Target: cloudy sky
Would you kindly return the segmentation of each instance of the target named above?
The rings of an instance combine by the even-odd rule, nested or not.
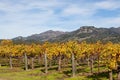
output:
[[[104,27],[119,27],[120,25],[120,0],[0,0],[0,39],[5,39],[10,38],[8,39],[18,36],[27,36],[32,34],[39,33],[49,30],[54,30],[71,31],[77,29],[81,26],[85,26],[85,25],[89,26]]]

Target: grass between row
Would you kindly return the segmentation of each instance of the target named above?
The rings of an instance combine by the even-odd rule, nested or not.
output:
[[[71,69],[70,65],[69,67],[62,68],[61,72],[58,72],[57,70],[57,66],[51,66],[53,67],[49,68],[49,70],[48,74],[45,74],[44,72],[44,68],[45,67],[37,68],[33,70],[24,71],[23,69],[19,68],[8,69],[10,68],[5,66],[0,67],[0,80],[108,80],[109,78],[108,72],[106,67],[102,66],[104,67],[100,67],[100,73],[97,73],[97,68],[96,66],[93,70],[94,72],[92,75],[90,72],[90,68],[85,65],[84,66],[82,65],[83,66],[78,66],[77,68],[77,72],[76,77],[71,77]],[[113,76],[114,80],[116,78],[116,74],[114,71]]]

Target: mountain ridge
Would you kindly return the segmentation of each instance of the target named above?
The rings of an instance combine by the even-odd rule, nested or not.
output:
[[[42,42],[46,41],[53,42],[64,42],[70,40],[75,40],[82,41],[84,40],[88,42],[95,42],[99,40],[104,42],[109,41],[116,42],[120,42],[120,27],[116,28],[113,27],[109,28],[97,28],[93,26],[83,26],[78,29],[70,32],[56,31],[51,30],[38,34],[34,34],[30,36],[26,37],[22,37],[20,36],[12,39],[13,41],[17,41],[18,39],[18,41],[29,42]]]

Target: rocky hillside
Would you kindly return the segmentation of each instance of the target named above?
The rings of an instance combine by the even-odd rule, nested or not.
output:
[[[50,40],[51,41],[63,41],[74,40],[83,41],[84,40],[88,42],[95,42],[99,40],[100,40],[104,42],[109,41],[116,42],[120,42],[120,27],[118,28],[96,28],[93,26],[82,26],[84,27],[80,27],[79,29],[72,32],[69,32],[69,33],[58,36]]]
[[[84,40],[88,42],[95,42],[99,40],[103,41],[104,42],[109,41],[116,42],[120,42],[120,27],[116,28],[97,28],[93,26],[83,26],[78,29],[74,31],[70,32],[54,31],[50,30],[46,32],[40,34],[36,34],[26,37],[19,37],[12,39],[15,41],[24,41],[28,42],[26,41],[33,42],[42,42],[46,41],[55,42],[62,42],[70,40],[75,40],[82,41]]]
[[[30,36],[26,37],[24,37],[20,36],[12,39],[15,43],[19,43],[26,42],[24,43],[29,42],[27,43],[35,42],[39,42],[37,43],[47,41],[51,39],[60,35],[65,34],[65,32],[59,31],[54,31],[50,30],[39,34],[34,34]]]

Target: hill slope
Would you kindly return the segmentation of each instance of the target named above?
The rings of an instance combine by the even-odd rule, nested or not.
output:
[[[80,29],[70,32],[69,33],[58,36],[50,40],[51,41],[61,41],[76,40],[81,41],[85,40],[89,42],[94,42],[100,40],[104,42],[109,41],[115,42],[119,42],[120,40],[120,28],[96,28],[93,26],[82,26],[84,27],[80,27]]]
[[[59,31],[54,31],[50,30],[39,34],[34,34],[30,36],[26,37],[24,37],[20,36],[12,39],[15,43],[25,43],[38,42],[38,43],[41,42],[48,41],[48,40],[63,34],[65,34],[65,32]]]
[[[38,34],[36,34],[26,37],[19,37],[12,39],[15,41],[24,41],[29,42],[27,41],[32,42],[45,42],[43,41],[58,42],[58,41],[62,42],[70,40],[76,40],[81,41],[85,40],[89,42],[95,42],[99,40],[103,41],[104,42],[109,41],[116,42],[120,42],[120,27],[116,28],[97,28],[93,26],[83,26],[78,29],[74,31],[70,32],[54,31],[50,30],[46,32]]]

